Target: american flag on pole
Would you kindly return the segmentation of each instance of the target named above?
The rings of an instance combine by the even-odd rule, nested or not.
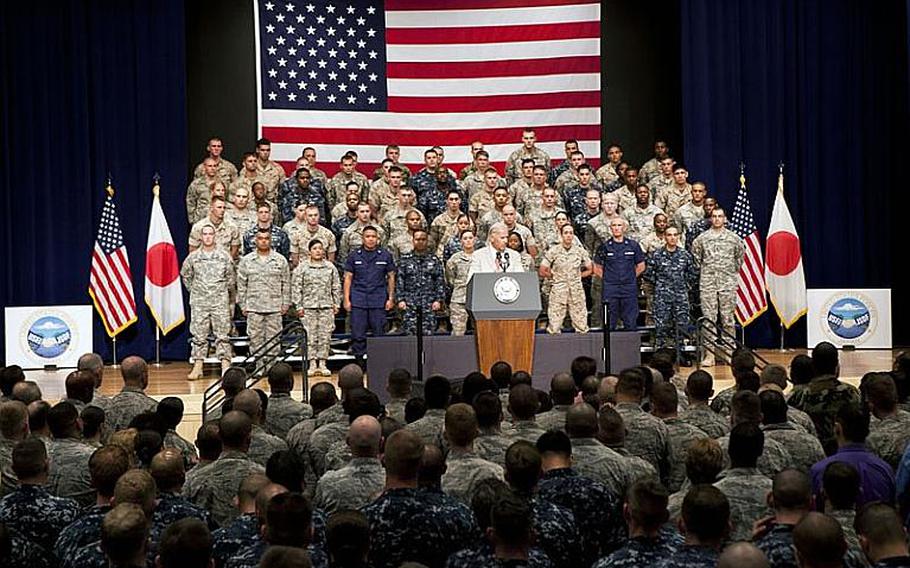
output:
[[[767,301],[764,274],[764,264],[759,233],[754,221],[751,207],[747,196],[744,173],[740,175],[740,187],[733,212],[730,229],[744,240],[745,248],[744,260],[738,275],[738,282],[736,308],[736,318],[744,328],[767,309]]]
[[[108,195],[105,202],[91,260],[90,283],[88,291],[110,337],[114,337],[131,324],[137,321],[137,316],[129,261],[113,198],[113,189],[108,185]]]
[[[272,158],[291,166],[306,145],[316,148],[321,164],[335,165],[347,149],[357,150],[361,164],[380,164],[387,144],[399,144],[404,164],[422,164],[424,150],[436,144],[446,148],[446,164],[453,167],[471,162],[469,147],[473,140],[482,140],[493,164],[501,167],[508,155],[520,145],[522,128],[535,128],[539,147],[554,157],[562,158],[565,139],[576,138],[583,152],[595,159],[600,153],[600,2],[593,0],[255,0],[259,123],[262,135],[272,141]]]

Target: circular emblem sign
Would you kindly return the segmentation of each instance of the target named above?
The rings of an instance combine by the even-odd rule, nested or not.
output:
[[[860,340],[872,332],[873,328],[874,313],[869,307],[870,303],[859,297],[851,295],[837,298],[826,307],[826,319],[828,331],[839,339],[853,341]]]
[[[503,276],[496,280],[493,285],[493,290],[494,296],[499,302],[507,304],[514,303],[519,298],[521,291],[519,283],[515,278],[508,276]]]
[[[72,340],[72,332],[69,325],[56,316],[43,316],[36,320],[27,329],[27,344],[32,353],[43,359],[54,359],[66,352]]]

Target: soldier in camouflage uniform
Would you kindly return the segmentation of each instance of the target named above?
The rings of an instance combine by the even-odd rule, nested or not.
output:
[[[403,181],[403,169],[390,166],[384,178],[376,181],[371,186],[368,201],[372,208],[377,219],[384,222],[386,213],[395,207],[398,203],[399,192],[401,187],[408,187]],[[384,166],[389,164],[384,162]]]
[[[503,480],[504,472],[501,466],[480,457],[475,453],[474,446],[475,440],[479,432],[479,428],[475,412],[469,404],[459,403],[451,406],[447,409],[445,417],[444,437],[450,449],[446,459],[446,470],[441,481],[443,491],[466,504],[470,504],[477,486],[482,480],[491,478]]]
[[[731,467],[721,472],[719,480],[713,484],[726,495],[730,503],[733,531],[730,536],[730,540],[750,540],[753,523],[769,513],[766,498],[772,487],[771,479],[758,470],[756,465],[763,448],[764,436],[758,426],[753,423],[743,423],[733,428],[730,437],[728,453],[731,461]]]
[[[371,210],[370,205],[362,201],[358,203],[356,210],[356,220],[344,230],[339,243],[339,253],[338,260],[343,265],[350,253],[360,247],[363,241],[362,236],[363,231],[367,226],[371,226],[376,229],[380,245],[386,241],[386,234],[384,230],[372,222],[371,217]]]
[[[595,188],[588,188],[584,193],[584,208],[572,218],[572,222],[575,228],[580,240],[584,240],[590,221],[601,213],[601,191]]]
[[[825,454],[818,438],[789,422],[787,418],[787,404],[782,393],[771,390],[765,390],[760,394],[763,429],[766,440],[773,440],[779,443],[788,453],[791,459],[791,465],[805,472],[809,471],[814,464],[825,458]]]
[[[640,184],[635,189],[636,202],[633,206],[624,208],[622,214],[629,224],[627,235],[634,240],[641,242],[651,233],[654,231],[654,219],[657,214],[664,213],[660,208],[650,202],[650,190],[646,185]]]
[[[484,178],[485,173],[491,168],[489,155],[486,151],[481,149],[474,154],[474,160],[470,172],[461,178],[461,184],[467,200],[475,194],[483,189],[485,183]],[[500,180],[504,186],[506,181]]]
[[[337,245],[340,247],[341,241],[345,230],[357,221],[357,216],[358,206],[360,202],[357,194],[350,194],[346,196],[345,202],[346,210],[344,215],[333,219],[331,230],[335,236]],[[341,256],[340,251],[336,258],[336,265],[340,263]]]
[[[663,559],[655,565],[661,568],[712,568],[716,566],[721,550],[729,532],[730,510],[728,499],[715,487],[705,484],[692,487],[684,498],[680,528],[685,537],[685,544],[677,549],[673,555]]]
[[[484,241],[487,240],[489,229],[494,223],[503,222],[503,209],[510,204],[511,199],[506,188],[497,187],[493,192],[492,197],[492,206],[484,213],[479,215],[476,221],[478,233],[478,238]]]
[[[349,154],[345,154],[340,160],[341,170],[333,176],[326,186],[328,202],[330,207],[334,208],[334,206],[345,201],[345,196],[347,193],[347,184],[352,181],[356,182],[360,190],[360,199],[363,200],[367,198],[369,190],[369,181],[366,176],[356,170],[356,161],[354,157]]]
[[[465,307],[468,276],[471,267],[475,244],[475,236],[472,230],[466,229],[461,234],[461,242],[462,250],[454,254],[446,263],[446,280],[452,291],[449,302],[450,314],[450,321],[452,328],[452,335],[464,335],[466,330],[469,317]]]
[[[51,495],[45,487],[48,479],[48,456],[44,443],[34,437],[18,442],[13,451],[12,458],[12,469],[20,481],[20,486],[0,500],[0,522],[42,548],[46,551],[52,551],[57,537],[66,526],[75,521],[80,512],[80,507],[76,501]]]
[[[162,530],[180,519],[188,517],[198,519],[207,525],[209,529],[214,529],[214,525],[208,512],[190,502],[180,494],[183,485],[185,473],[183,456],[180,451],[172,448],[166,448],[152,458],[149,470],[155,481],[158,492],[158,501],[152,517],[152,523],[154,527],[161,527]],[[161,536],[158,532],[153,529],[153,536]]]
[[[711,409],[708,402],[713,393],[713,378],[705,370],[698,370],[689,375],[686,382],[685,393],[689,403],[688,407],[679,415],[682,420],[702,430],[712,438],[716,439],[725,436],[729,431],[729,421]]]
[[[621,145],[613,143],[607,149],[607,162],[598,169],[595,174],[597,179],[603,183],[608,184],[614,181],[622,175],[618,171],[619,165],[624,162],[622,159],[624,154]]]
[[[548,175],[548,185],[555,187],[556,182],[561,175],[572,168],[571,157],[574,153],[578,152],[579,148],[577,140],[571,139],[564,142],[564,150],[566,158],[559,164],[555,166],[553,166]]]
[[[444,493],[418,489],[418,471],[424,451],[422,440],[414,433],[407,430],[400,430],[393,433],[386,442],[384,457],[386,468],[386,489],[380,497],[362,509],[370,524],[370,564],[376,568],[396,568],[406,561],[418,562],[431,567],[443,566],[450,554],[474,544],[479,530],[470,509]]]
[[[536,166],[542,166],[549,172],[551,161],[550,157],[547,153],[536,146],[536,135],[533,129],[529,129],[522,132],[522,147],[511,153],[507,160],[506,176],[513,181],[519,179],[522,166],[523,159],[533,159]]]
[[[50,466],[47,488],[50,493],[58,497],[71,498],[82,506],[89,506],[95,504],[96,494],[92,486],[89,469],[89,460],[95,450],[82,442],[81,424],[77,409],[70,403],[63,401],[54,406],[48,413],[48,422],[53,438],[48,448],[48,458]]]
[[[209,211],[212,188],[216,182],[220,182],[222,187],[226,187],[225,184],[218,175],[216,161],[212,158],[207,158],[203,161],[204,169],[204,175],[193,179],[187,189],[186,198],[186,206],[188,219],[191,226],[198,221],[208,215]]]
[[[256,167],[259,178],[265,184],[267,199],[271,202],[277,205],[278,201],[278,189],[281,184],[287,177],[285,171],[277,162],[270,160],[271,148],[271,142],[265,138],[261,138],[257,141],[256,148]]]
[[[213,137],[208,142],[206,147],[207,155],[206,159],[213,159],[215,162],[217,174],[226,185],[233,181],[237,177],[238,171],[236,167],[230,162],[222,157],[223,145],[221,138]],[[205,160],[197,165],[194,170],[194,178],[202,177],[206,175],[205,168]]]
[[[273,223],[273,211],[268,203],[257,205],[257,224],[250,228],[242,237],[243,247],[243,254],[248,255],[256,249],[256,245],[255,241],[260,231],[268,231],[270,235],[271,249],[282,255],[286,260],[290,261],[290,238],[287,232]]]
[[[432,221],[429,228],[430,249],[434,251],[437,256],[442,257],[446,243],[453,236],[460,234],[457,230],[457,226],[458,219],[462,214],[461,208],[463,201],[459,192],[455,191],[450,191],[446,198],[446,210],[438,215]]]
[[[620,374],[616,389],[616,412],[622,417],[627,433],[625,446],[631,454],[645,459],[660,473],[662,480],[667,480],[669,473],[669,460],[671,453],[668,428],[660,419],[644,412],[641,408],[641,400],[644,393],[644,377],[635,370],[626,370]]]
[[[388,240],[387,247],[388,250],[396,262],[404,255],[413,253],[413,240],[415,232],[426,229],[421,213],[416,209],[412,209],[407,212],[404,220],[406,225],[404,232],[399,232],[393,237]]]
[[[581,151],[575,150],[559,167],[563,168],[559,175],[551,181],[552,171],[548,177],[548,184],[555,188],[560,194],[564,195],[566,187],[577,185],[579,181],[579,167],[585,163],[585,156]],[[563,167],[567,162],[569,167]]]
[[[131,421],[140,414],[147,412],[156,412],[158,402],[145,394],[144,390],[148,385],[148,364],[138,356],[131,356],[124,359],[121,364],[121,373],[124,385],[120,393],[114,396],[105,410],[106,415],[105,422],[113,432],[127,428]]]
[[[197,250],[202,244],[202,227],[211,226],[215,231],[215,243],[233,259],[237,258],[241,242],[241,236],[236,225],[225,219],[226,201],[217,197],[212,199],[209,216],[200,220],[193,225],[189,234],[188,243],[190,252]]]
[[[619,548],[626,541],[626,528],[622,516],[622,507],[620,497],[604,484],[580,475],[571,465],[572,445],[566,433],[549,431],[538,439],[536,446],[542,457],[543,474],[538,489],[538,495],[544,500],[571,511],[581,532],[583,565],[587,566],[603,556]]]
[[[690,228],[697,222],[705,218],[705,211],[704,204],[707,193],[706,185],[702,182],[696,182],[691,185],[690,200],[678,208],[674,216],[670,218],[671,225],[675,226],[679,229],[682,236],[686,236]]]
[[[653,310],[658,346],[666,346],[675,347],[676,329],[688,327],[690,321],[689,296],[688,289],[697,283],[699,271],[691,253],[678,247],[679,230],[675,227],[669,227],[666,231],[666,246],[655,251],[647,258],[644,279],[652,284],[655,291],[653,306]]]
[[[555,189],[547,187],[542,192],[540,206],[530,211],[527,215],[527,222],[532,231],[534,237],[539,246],[541,252],[545,252],[551,243],[558,243],[560,239],[557,230],[555,219],[557,214],[564,211],[561,207],[557,206],[558,197]]]
[[[330,223],[329,210],[321,181],[317,179],[313,180],[309,170],[303,166],[296,170],[295,177],[282,184],[282,192],[280,197],[279,210],[282,220],[286,223],[291,222],[295,216],[295,212],[300,205],[314,206],[318,208],[320,219],[328,225]]]
[[[250,189],[240,187],[234,195],[231,202],[226,206],[224,218],[233,224],[237,227],[240,235],[245,234],[247,230],[254,226],[257,221],[256,209],[250,205],[251,201]]]
[[[581,281],[592,273],[592,261],[586,250],[574,243],[574,230],[571,224],[565,224],[561,231],[561,243],[547,249],[540,264],[540,273],[542,277],[551,279],[551,283],[548,310],[548,333],[553,334],[561,333],[562,323],[568,310],[574,328],[577,333],[587,333],[588,329],[585,296]]]
[[[676,213],[681,207],[690,202],[692,197],[691,186],[687,181],[688,173],[687,169],[681,164],[677,164],[673,166],[673,184],[659,189],[654,198],[655,205],[664,211],[670,220],[675,219]]]
[[[661,419],[667,428],[669,448],[669,461],[670,469],[666,479],[665,484],[670,492],[679,491],[686,479],[686,461],[689,445],[696,440],[709,437],[705,432],[679,418],[677,412],[679,399],[676,389],[671,383],[665,383],[654,384],[650,400],[652,407],[651,412],[654,416]]]
[[[398,275],[396,281],[396,293],[398,309],[403,311],[403,331],[408,334],[416,334],[417,308],[423,308],[423,335],[431,335],[436,328],[436,314],[442,307],[445,297],[443,270],[442,263],[428,248],[428,234],[424,229],[413,232],[413,252],[402,256],[398,264]]]
[[[414,207],[414,191],[410,187],[404,186],[398,189],[396,205],[385,211],[383,218],[383,228],[389,240],[408,231],[408,225],[406,221],[407,215],[412,211],[417,212],[421,222],[421,226],[426,227],[426,218],[423,213]]]
[[[469,200],[468,213],[471,217],[473,221],[478,222],[489,211],[494,207],[495,203],[493,198],[495,190],[499,188],[499,177],[495,169],[491,168],[484,173],[484,185],[482,189],[476,192]]]
[[[323,244],[325,257],[330,263],[334,263],[337,251],[336,238],[332,232],[320,223],[320,215],[317,207],[312,205],[306,205],[300,204],[296,210],[299,217],[302,209],[305,222],[296,226],[296,219],[283,226],[290,236],[291,265],[295,268],[300,264],[301,260],[306,260],[309,255],[309,246],[313,241],[318,240]]]
[[[672,157],[668,156],[661,159],[653,175],[646,175],[644,171],[640,171],[640,176],[645,183],[650,187],[652,194],[655,198],[674,183],[673,172],[675,161]]]
[[[312,147],[304,147],[301,157],[306,160],[306,166],[309,170],[314,180],[319,179],[322,183],[323,188],[327,190],[328,188],[327,181],[328,183],[328,177],[324,171],[316,167],[317,159],[317,155],[316,150]]]
[[[279,333],[282,327],[282,316],[286,313],[290,303],[290,278],[287,259],[271,249],[271,234],[267,231],[259,231],[256,236],[256,250],[244,256],[239,263],[237,280],[238,300],[242,313],[247,317],[247,330],[250,340],[250,352],[255,353],[267,341]],[[260,368],[264,371],[269,368],[271,359],[277,354],[273,348],[269,353],[258,353],[265,362]]]
[[[270,391],[265,416],[265,429],[271,434],[285,440],[290,429],[298,423],[313,416],[313,409],[309,404],[295,400],[291,395],[294,385],[294,376],[291,367],[286,363],[279,363],[270,370],[268,380]]]
[[[249,191],[251,196],[253,195],[252,187],[254,183],[262,181],[259,176],[256,153],[248,152],[243,154],[242,161],[242,168],[239,173],[230,183],[228,187],[228,200],[232,199],[235,194],[240,188],[244,188]]]
[[[558,188],[556,190],[561,192],[566,209],[573,219],[580,216],[586,208],[599,210],[600,206],[599,199],[596,208],[592,208],[586,201],[589,190],[596,190],[599,194],[603,192],[603,188],[601,184],[592,178],[590,166],[583,164],[578,168],[578,180],[573,179],[570,183],[566,184],[562,189]]]
[[[237,494],[237,505],[240,515],[228,524],[212,532],[212,556],[218,566],[225,566],[228,560],[234,556],[241,550],[251,545],[259,535],[259,525],[255,507],[255,498],[259,491],[270,484],[268,477],[259,473],[252,473],[241,482]]]
[[[326,365],[330,352],[331,336],[334,330],[334,318],[342,304],[342,294],[340,278],[336,268],[333,264],[325,260],[325,247],[319,240],[312,240],[309,244],[309,260],[301,263],[293,272],[291,288],[291,302],[296,306],[297,314],[307,331],[307,350],[310,363],[310,374],[318,373],[325,377],[331,374]]]
[[[870,432],[866,440],[866,444],[869,449],[885,461],[897,472],[905,449],[910,438],[910,413],[900,409],[897,404],[897,390],[893,377],[888,373],[870,373],[863,377],[861,384],[862,391],[873,416],[877,419],[870,423]]]
[[[763,535],[755,539],[755,544],[765,555],[772,566],[797,566],[793,541],[793,528],[810,510],[812,503],[811,485],[805,473],[789,470],[776,475],[769,500],[774,511],[774,517],[763,526],[770,528]]]
[[[220,435],[222,439],[223,451],[207,470],[197,486],[184,494],[190,501],[210,512],[215,523],[222,527],[227,526],[231,521],[239,516],[239,512],[234,504],[234,500],[243,481],[252,473],[265,474],[264,468],[249,457],[248,450],[251,441],[252,421],[246,413],[238,411],[230,411],[223,416],[220,422]]]
[[[660,164],[667,159],[673,160],[669,155],[669,147],[665,140],[657,140],[654,144],[654,156],[641,166],[641,176],[645,182],[649,182],[660,173]]]
[[[184,262],[181,272],[185,287],[189,291],[191,312],[190,331],[192,338],[192,350],[193,368],[187,377],[191,381],[202,377],[203,363],[208,351],[208,338],[210,333],[215,336],[215,352],[222,365],[222,371],[229,367],[232,356],[231,345],[228,338],[231,328],[231,306],[228,299],[235,289],[235,276],[233,262],[226,252],[215,247],[215,231],[211,226],[202,227],[202,248],[191,253]]]
[[[475,441],[475,450],[481,458],[503,466],[507,449],[512,442],[508,437],[503,434],[502,425],[503,415],[501,402],[496,392],[484,391],[475,396],[471,406],[475,409],[479,427],[479,435]]]
[[[447,195],[453,191],[458,192],[461,197],[465,199],[465,195],[459,187],[458,183],[450,170],[446,168],[441,168],[437,170],[433,184],[428,184],[418,190],[417,202],[417,206],[427,219],[434,219],[446,210],[446,203]]]
[[[734,315],[736,304],[737,277],[743,261],[745,248],[742,239],[731,231],[725,228],[726,216],[722,208],[717,207],[711,214],[711,229],[698,237],[692,245],[692,252],[701,272],[699,285],[701,298],[701,308],[704,315],[715,322],[720,314],[721,327],[729,334],[735,333]],[[714,364],[713,355],[709,354],[701,364],[709,367]],[[708,329],[709,341],[714,334]]]
[[[616,495],[624,495],[628,486],[627,479],[627,462],[620,454],[604,445],[595,437],[598,432],[598,423],[597,412],[588,403],[578,403],[569,408],[566,414],[566,432],[570,437],[572,446],[573,466],[579,474],[602,483],[611,489]]]
[[[352,458],[344,467],[333,471],[327,471],[316,485],[314,505],[329,515],[342,509],[359,509],[373,501],[382,491],[386,480],[385,471],[378,457],[380,448],[381,430],[379,422],[373,416],[361,416],[352,421],[346,440],[346,444],[350,450]]]

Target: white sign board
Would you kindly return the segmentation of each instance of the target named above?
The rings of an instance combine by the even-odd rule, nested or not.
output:
[[[808,347],[812,348],[822,341],[827,341],[840,348],[846,346],[871,349],[879,348],[892,349],[891,289],[807,289],[808,309],[807,332]]]
[[[80,355],[93,352],[92,321],[92,306],[72,305],[70,306],[11,307],[5,308],[5,333],[6,365],[16,364],[26,369],[42,368],[48,365],[60,367],[76,367]]]

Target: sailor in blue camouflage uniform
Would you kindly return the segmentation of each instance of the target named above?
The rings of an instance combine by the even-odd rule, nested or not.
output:
[[[223,567],[227,561],[254,543],[259,535],[259,523],[254,512],[248,512],[240,515],[228,525],[217,530],[212,533],[213,545],[212,555],[217,567]]]
[[[330,228],[336,238],[336,242],[340,243],[342,237],[346,229],[352,225],[357,220],[356,213],[358,205],[360,201],[358,195],[352,193],[345,196],[345,203],[347,207],[347,214],[339,216],[333,219]]]
[[[730,505],[725,495],[717,488],[709,484],[700,484],[692,487],[687,493],[682,506],[682,519],[680,527],[685,537],[685,543],[671,556],[662,559],[656,565],[661,568],[714,568],[717,564],[721,548],[728,537],[730,525]]]
[[[101,524],[104,517],[113,507],[109,504],[104,505],[97,505],[83,509],[76,520],[66,527],[60,534],[56,541],[54,548],[55,557],[60,561],[59,568],[76,568],[72,561],[77,553],[82,547],[100,540],[101,536]]]
[[[620,499],[610,488],[599,482],[580,475],[571,466],[571,442],[567,434],[561,431],[550,430],[538,439],[536,446],[541,455],[543,471],[537,494],[540,498],[572,511],[581,534],[583,549],[583,566],[589,566],[598,559],[621,547],[624,543],[627,535]]]
[[[474,516],[468,506],[440,492],[418,488],[418,473],[424,452],[424,443],[416,433],[406,430],[398,430],[389,436],[385,446],[384,461],[386,468],[386,488],[383,494],[362,509],[370,524],[370,565],[374,568],[397,568],[406,561],[418,562],[430,568],[442,568],[450,554],[475,544],[480,535]]]
[[[685,249],[691,252],[692,244],[696,238],[706,231],[711,227],[711,215],[717,204],[716,199],[712,197],[705,197],[703,206],[706,216],[693,222],[686,232],[685,237]]]
[[[214,529],[215,525],[208,511],[192,503],[180,494],[185,480],[185,476],[183,456],[179,449],[172,448],[165,448],[152,458],[149,470],[155,480],[158,491],[158,503],[152,516],[153,534],[157,527],[165,528],[178,520],[188,517],[196,518],[206,524],[210,530]]]
[[[413,233],[413,243],[414,249],[412,253],[402,255],[399,261],[396,285],[396,294],[399,309],[403,311],[403,329],[406,334],[415,334],[417,323],[417,308],[423,308],[423,319],[422,334],[431,335],[437,327],[436,314],[440,309],[445,298],[444,270],[441,261],[428,249],[428,233],[421,228]]]
[[[689,289],[698,283],[699,270],[691,253],[679,247],[679,230],[671,225],[665,230],[666,244],[649,255],[646,261],[644,279],[654,284],[653,314],[656,330],[657,347],[669,346],[675,348],[675,329],[679,328],[686,329],[690,322]]]
[[[570,169],[571,165],[570,156],[579,151],[578,143],[577,140],[571,139],[565,142],[564,147],[566,158],[559,164],[555,166],[550,170],[547,178],[547,182],[550,187],[555,187],[556,181],[560,176],[562,174]]]
[[[320,222],[327,227],[331,225],[325,192],[320,178],[313,179],[308,168],[300,166],[296,171],[295,177],[289,178],[279,187],[280,194],[279,211],[284,222],[294,219],[296,207],[302,203],[315,206],[319,209]]]
[[[467,212],[468,200],[455,179],[447,168],[440,168],[431,176],[421,176],[412,182],[417,198],[417,207],[424,215],[426,219],[430,222],[446,211],[446,200],[449,192],[456,191],[460,194],[463,212]]]
[[[620,549],[600,559],[594,564],[592,568],[649,568],[664,558],[672,556],[683,543],[683,539],[675,529],[664,523],[668,515],[667,506],[669,496],[666,489],[656,477],[643,477],[634,482],[626,494],[626,504],[629,513],[625,516],[628,527],[629,537]]]
[[[0,521],[46,551],[52,551],[56,540],[61,531],[79,516],[81,508],[76,501],[51,495],[45,487],[48,476],[48,458],[45,444],[39,438],[33,437],[19,442],[14,448],[12,454],[12,469],[19,481],[19,487],[0,499]]]
[[[0,558],[3,562],[4,568],[50,568],[52,560],[44,550],[39,546],[33,543],[14,530],[6,527],[2,530],[6,534],[0,538],[0,541],[8,539],[8,549],[1,551],[5,554]]]
[[[246,255],[256,250],[255,240],[256,236],[260,230],[269,230],[271,238],[271,249],[284,256],[286,260],[290,260],[290,239],[288,233],[283,229],[271,222],[271,213],[266,214],[267,210],[265,206],[260,206],[257,210],[257,215],[259,222],[248,230],[242,237],[243,250],[241,254]],[[263,221],[264,217],[268,220]]]
[[[534,530],[537,536],[537,543],[558,567],[570,567],[579,565],[582,553],[577,525],[573,513],[568,509],[546,500],[537,490],[541,474],[542,462],[541,454],[532,443],[522,440],[514,443],[507,449],[505,462],[506,478],[514,492],[528,499],[532,510]]]

